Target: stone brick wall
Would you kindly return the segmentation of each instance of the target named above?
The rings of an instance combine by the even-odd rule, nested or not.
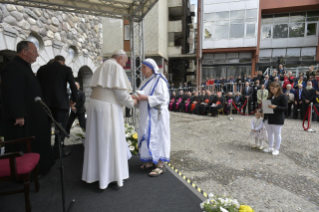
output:
[[[0,4],[0,24],[2,28],[9,28],[23,40],[25,40],[30,34],[39,36],[42,40],[44,47],[48,46],[52,46],[55,44],[61,45],[66,50],[72,45],[76,50],[78,57],[82,55],[91,59],[94,65],[96,66],[100,64],[102,60],[102,49],[103,39],[101,19],[98,17],[87,15],[48,10],[47,9],[31,8],[6,4]]]

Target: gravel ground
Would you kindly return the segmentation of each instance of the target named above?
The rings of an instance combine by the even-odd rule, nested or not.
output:
[[[308,212],[319,211],[319,178],[318,174],[319,166],[319,149],[316,144],[318,143],[319,123],[313,123],[312,127],[318,133],[310,133],[303,131],[301,120],[285,120],[285,124],[282,130],[282,143],[279,156],[273,156],[251,148],[254,141],[249,136],[252,116],[233,115],[234,121],[229,121],[226,116],[220,116],[216,118],[171,112],[171,134],[172,146],[171,163],[186,176],[194,181],[196,185],[206,192],[221,195],[225,194],[237,199],[241,202],[251,205],[257,211],[299,211]]]

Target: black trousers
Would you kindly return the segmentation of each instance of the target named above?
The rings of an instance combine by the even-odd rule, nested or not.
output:
[[[244,108],[243,107],[243,112],[244,114],[248,105],[248,112],[250,115],[251,111],[251,102],[252,102],[250,98],[246,100],[248,101],[247,102]]]
[[[302,117],[302,106],[298,101],[297,106],[295,103],[294,106],[293,112],[294,114],[294,119],[298,119],[298,108],[300,111],[300,115],[302,120],[304,117],[303,115]]]
[[[75,113],[71,111],[70,117],[69,117],[66,129],[68,134],[70,134],[70,130],[75,119],[78,118],[79,122],[80,125],[82,129],[86,130],[86,126],[85,113]]]
[[[59,123],[60,123],[65,130],[68,122],[69,115],[69,111],[68,110],[64,110],[56,108],[50,108],[53,118]],[[53,148],[56,151],[58,151],[58,137],[59,136],[55,135],[55,142]],[[65,136],[61,131],[60,131],[59,130],[59,135],[60,139],[63,143]]]
[[[306,114],[307,109],[310,104],[308,103],[307,105],[307,103],[303,101],[302,103],[301,112],[301,119],[303,120]]]
[[[291,108],[293,104],[294,103],[288,103],[288,109],[289,110],[285,111],[285,115],[287,118],[291,116]]]

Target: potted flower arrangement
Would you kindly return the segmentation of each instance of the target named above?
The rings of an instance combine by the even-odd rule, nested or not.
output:
[[[229,196],[228,199],[225,195],[221,196],[216,196],[213,194],[209,194],[209,198],[202,203],[200,205],[201,209],[204,209],[204,212],[254,212],[254,211],[250,206],[246,205],[242,205],[235,199],[231,199]]]
[[[138,135],[135,130],[135,127],[126,123],[125,124],[125,135],[128,146],[132,154],[138,154]]]
[[[0,144],[0,155],[3,155],[5,150],[4,144]],[[0,137],[0,142],[4,141],[4,137]]]

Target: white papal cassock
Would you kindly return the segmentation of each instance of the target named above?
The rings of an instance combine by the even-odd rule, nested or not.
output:
[[[125,131],[122,107],[123,105],[127,107],[132,108],[134,104],[133,100],[129,94],[132,89],[124,70],[114,59],[109,59],[102,64],[94,73],[90,83],[92,89],[92,93],[87,114],[87,123],[85,145],[83,169],[82,176],[82,180],[90,183],[98,181],[101,189],[107,188],[110,182],[117,181],[118,186],[123,186],[123,179],[129,178],[128,165],[128,160],[131,155],[128,149],[125,136]]]
[[[165,77],[162,74],[158,73],[158,68],[154,60],[150,59],[146,59],[143,64],[147,63],[149,67],[153,67],[154,74],[150,77],[144,80],[141,85],[139,89],[141,91],[148,96],[148,101],[143,101],[139,102],[140,121],[138,130],[139,146],[140,150],[139,151],[141,161],[146,162],[153,162],[157,164],[159,160],[166,162],[170,161],[170,127],[168,106],[169,102],[169,93],[167,81]]]

